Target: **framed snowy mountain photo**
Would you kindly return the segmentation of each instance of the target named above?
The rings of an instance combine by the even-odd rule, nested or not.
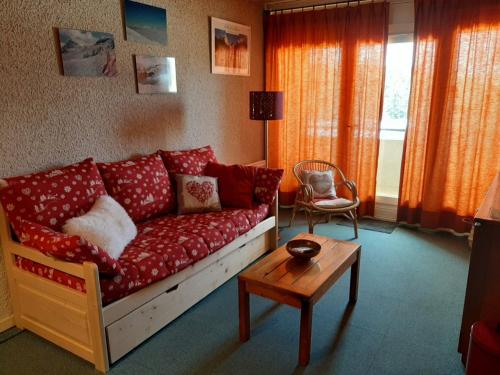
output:
[[[60,52],[64,76],[104,76],[111,77],[117,74],[115,50],[115,44],[113,34],[102,32],[87,31],[71,29],[59,29],[59,38]]]
[[[167,18],[166,9],[128,0],[124,0],[125,25],[126,39],[128,41],[143,43],[155,43],[163,45],[167,45]]]
[[[171,57],[141,56],[139,54],[135,59],[137,90],[137,94],[153,94],[176,93],[177,89],[176,77],[175,58]]]

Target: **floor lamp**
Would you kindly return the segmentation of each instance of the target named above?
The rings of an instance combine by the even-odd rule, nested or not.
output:
[[[265,124],[265,153],[266,167],[268,167],[269,161],[268,132],[268,120],[279,120],[283,119],[283,92],[273,91],[250,91],[250,119],[255,120],[263,120]]]

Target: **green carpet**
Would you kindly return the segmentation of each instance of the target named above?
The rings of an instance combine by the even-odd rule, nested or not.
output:
[[[465,239],[443,233],[437,234],[425,233],[405,228],[397,228],[391,235],[361,229],[358,241],[362,246],[362,259],[358,303],[352,308],[347,307],[349,280],[347,273],[314,307],[311,362],[306,368],[297,367],[299,311],[259,297],[251,297],[251,338],[246,344],[239,344],[238,337],[237,283],[235,277],[129,354],[112,367],[110,374],[340,374],[426,374],[463,374],[464,370],[456,350],[467,276],[469,253]],[[0,344],[0,374],[95,374],[91,365],[29,332],[23,332]],[[352,228],[332,224],[315,226],[316,233],[346,240],[352,238]],[[300,217],[295,226],[281,231],[281,243],[306,229],[304,221]],[[288,219],[283,215],[282,224]]]
[[[380,232],[388,234],[391,234],[397,226],[397,223],[385,221],[378,220],[369,218],[362,218],[358,220],[358,228]],[[353,228],[353,224],[352,220],[341,217],[337,219],[337,225],[341,225],[346,226]]]

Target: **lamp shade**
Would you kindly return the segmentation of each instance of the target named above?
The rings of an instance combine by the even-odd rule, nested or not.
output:
[[[255,120],[278,120],[283,119],[283,92],[275,91],[250,91],[250,119]]]

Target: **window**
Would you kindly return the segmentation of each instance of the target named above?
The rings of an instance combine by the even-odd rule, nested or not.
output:
[[[405,35],[391,38],[388,43],[386,55],[386,68],[383,111],[380,136],[381,139],[404,140],[404,133],[406,129],[407,121],[408,102],[410,93],[413,52],[413,43],[409,37]]]
[[[406,128],[412,71],[413,55],[413,44],[411,35],[392,35],[389,39],[386,54],[386,64],[384,98],[380,135],[379,154],[377,175],[375,216],[387,220],[396,220],[396,206],[399,193],[400,174],[403,149],[403,142]]]

